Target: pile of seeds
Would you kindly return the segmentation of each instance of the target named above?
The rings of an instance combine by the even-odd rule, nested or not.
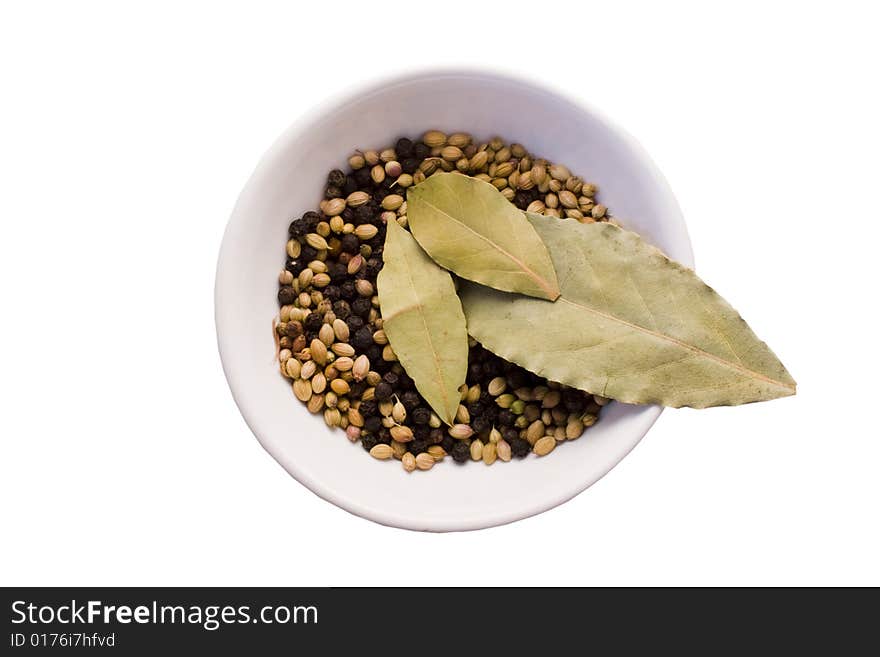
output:
[[[437,172],[458,172],[489,182],[521,210],[585,222],[612,221],[604,205],[595,201],[596,187],[571,174],[565,166],[532,157],[521,144],[507,144],[498,137],[479,145],[466,133],[447,134],[434,130],[425,133],[419,142],[401,137],[392,149],[358,151],[348,159],[349,171],[331,170],[318,212],[310,211],[290,224],[286,264],[279,276],[280,316],[275,328],[281,374],[292,380],[293,393],[313,413],[322,413],[327,426],[343,428],[351,441],[360,443],[374,458],[401,460],[405,470],[427,470],[447,456],[460,463],[472,460],[488,464],[530,454],[547,455],[561,442],[575,439],[596,422],[601,408],[610,400],[546,380],[498,357],[470,339],[468,373],[453,427],[445,426],[421,396],[396,358],[385,334],[376,291],[376,278],[383,265],[382,254],[387,221],[407,227],[405,190]]]

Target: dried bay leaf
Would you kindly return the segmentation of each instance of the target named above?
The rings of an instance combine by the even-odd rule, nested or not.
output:
[[[464,315],[450,273],[431,260],[409,233],[394,221],[389,221],[383,254],[384,265],[378,276],[377,285],[384,330],[397,357],[421,394],[441,419],[452,425],[459,403],[459,387],[465,383],[468,355],[468,340]]]
[[[738,313],[692,271],[671,260],[634,234],[607,223],[581,224],[573,220],[559,220],[528,213],[528,219],[549,248],[560,283],[561,297],[554,303],[463,282],[460,292],[470,334],[488,349],[548,379],[628,403],[655,403],[675,407],[689,406],[697,408],[748,403],[796,394],[796,383],[770,349],[758,339]]]
[[[557,278],[547,249],[521,211],[509,202],[489,183],[460,174],[438,173],[407,191],[407,217],[412,234],[434,261],[461,277],[501,290],[554,300],[560,295]]]

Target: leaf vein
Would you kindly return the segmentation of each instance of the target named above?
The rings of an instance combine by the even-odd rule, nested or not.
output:
[[[409,306],[397,311],[398,316],[402,312],[414,310],[417,311],[424,327],[427,342],[430,348],[437,377],[440,383],[440,392],[442,396],[444,404],[444,410],[448,420],[450,409],[449,396],[446,387],[446,382],[442,370],[440,358],[430,332],[425,314],[425,310],[423,305],[419,300],[418,288],[413,277],[411,265],[408,257],[404,254],[403,260],[408,279],[417,301]]]
[[[550,283],[525,264],[522,260],[511,253],[496,243],[446,212],[427,200],[421,200],[427,205],[431,207],[439,213],[447,217],[453,222],[459,225],[489,245],[501,254],[514,262],[517,267],[523,271],[547,294],[552,298],[556,298],[559,293]]]
[[[791,390],[795,389],[794,385],[779,381],[748,368],[738,363],[731,362],[711,353],[670,336],[641,326],[597,309],[560,297],[557,302],[563,302],[586,311],[652,336],[656,338],[670,343],[713,361],[731,369],[736,370],[749,377],[764,381],[769,384]]]

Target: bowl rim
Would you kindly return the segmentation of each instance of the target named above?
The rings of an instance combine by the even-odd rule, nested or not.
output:
[[[247,220],[241,209],[247,205],[251,191],[266,172],[273,169],[282,153],[305,132],[311,124],[328,112],[353,102],[367,94],[379,92],[388,87],[426,79],[442,77],[482,79],[524,86],[552,97],[555,102],[564,102],[588,114],[623,141],[644,169],[650,172],[667,199],[667,211],[680,226],[685,265],[693,266],[693,252],[686,224],[678,202],[665,177],[640,143],[629,133],[588,102],[570,96],[558,87],[526,76],[488,68],[463,66],[459,67],[426,67],[375,77],[329,96],[308,109],[277,137],[261,157],[240,192],[224,229],[215,272],[214,299],[214,314],[218,353],[226,380],[233,398],[246,424],[261,445],[288,474],[322,499],[354,515],[390,527],[429,532],[467,531],[503,525],[540,514],[567,502],[597,482],[626,457],[644,437],[665,409],[659,406],[644,406],[645,417],[640,433],[631,436],[629,447],[596,476],[558,494],[529,506],[500,512],[489,518],[437,522],[429,526],[423,521],[365,505],[326,486],[295,463],[283,462],[263,430],[258,415],[247,402],[247,391],[241,386],[231,358],[224,356],[234,351],[233,338],[224,330],[222,316],[227,313],[231,301],[223,294],[225,265],[231,256],[234,235]]]

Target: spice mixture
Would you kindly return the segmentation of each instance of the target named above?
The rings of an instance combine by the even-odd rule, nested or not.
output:
[[[595,201],[596,187],[571,174],[565,166],[531,156],[521,144],[507,144],[498,137],[480,145],[464,132],[448,135],[432,129],[416,141],[401,137],[391,149],[358,151],[348,159],[349,171],[331,170],[318,211],[310,211],[290,224],[286,264],[279,276],[280,319],[275,325],[281,373],[292,381],[293,394],[313,413],[322,413],[327,426],[343,428],[351,441],[358,442],[377,459],[398,458],[406,471],[427,470],[447,456],[459,463],[475,460],[490,464],[534,454],[546,456],[561,442],[577,439],[597,421],[600,409],[610,400],[548,381],[491,353],[471,339],[466,384],[460,388],[461,398],[453,427],[445,426],[416,390],[415,384],[399,364],[385,334],[376,291],[376,278],[383,265],[382,255],[387,221],[395,221],[406,229],[406,189],[437,172],[458,172],[490,182],[517,208],[549,216],[573,218],[584,223],[611,220],[604,205]]]

